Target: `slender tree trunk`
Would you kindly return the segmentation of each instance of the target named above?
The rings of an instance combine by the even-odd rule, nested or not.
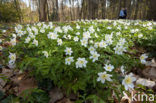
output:
[[[39,0],[39,21],[47,21],[48,19],[48,11],[47,0]]]
[[[102,0],[102,19],[105,19],[106,9],[106,0]]]
[[[134,19],[137,19],[139,6],[139,2],[140,1],[136,0],[135,5],[135,12]]]
[[[59,8],[58,4],[58,0],[56,0],[56,20],[59,21],[59,16],[58,12]]]
[[[22,19],[22,14],[19,2],[19,0],[14,0],[15,7],[18,14],[18,15],[20,22],[24,21]]]

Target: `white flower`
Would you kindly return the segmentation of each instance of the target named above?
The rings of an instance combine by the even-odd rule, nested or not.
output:
[[[73,52],[71,48],[67,47],[66,46],[66,50],[65,48],[66,55],[71,55]]]
[[[123,46],[126,42],[125,38],[120,38],[119,43],[117,45]]]
[[[78,58],[76,64],[76,68],[82,68],[87,66],[85,65],[89,62],[84,59],[86,58]]]
[[[29,32],[33,32],[32,31],[30,27],[27,27],[27,31]]]
[[[135,29],[135,32],[139,32],[139,29]]]
[[[49,39],[57,39],[58,35],[55,33],[49,32],[49,34],[47,35]]]
[[[95,49],[96,48],[100,47],[100,42],[96,42],[94,45]]]
[[[135,30],[133,29],[132,28],[131,33],[135,33]]]
[[[121,32],[117,32],[116,34],[117,36],[121,35]]]
[[[127,25],[126,27],[125,25],[125,29],[128,29]]]
[[[29,43],[31,39],[28,37],[25,39],[25,43]]]
[[[74,37],[74,41],[76,42],[80,39],[77,37],[78,36]]]
[[[14,53],[10,53],[10,56],[9,54],[10,61],[15,61],[16,59],[16,54]]]
[[[53,22],[49,22],[49,25],[52,26],[53,26]]]
[[[43,24],[43,29],[45,29],[47,29],[49,26],[45,24]],[[44,30],[43,34],[45,31],[46,30]]]
[[[87,47],[88,41],[88,39],[84,39],[84,37],[81,41],[81,45]]]
[[[114,68],[114,66],[110,64],[108,65],[106,64],[104,68],[106,71],[110,71],[111,72]]]
[[[51,22],[49,22],[49,26],[51,30],[53,27],[53,23]]]
[[[91,52],[89,53],[93,53],[95,50],[96,49],[92,46],[90,46],[88,50]]]
[[[97,29],[98,33],[100,30],[98,27]]]
[[[118,24],[115,22],[112,24],[115,26]]]
[[[99,54],[95,51],[96,52],[92,52],[90,58],[91,60],[92,58],[94,63],[97,59],[98,61],[98,57],[101,55]]]
[[[90,44],[94,44],[94,41],[92,40],[89,41]]]
[[[73,62],[74,62],[73,57],[67,57],[65,60],[65,64],[68,65],[70,65],[72,61]]]
[[[84,32],[83,34],[83,38],[86,39],[92,38],[91,37],[89,32]]]
[[[63,41],[62,43],[62,39],[57,39],[57,41],[58,45],[62,45]]]
[[[142,64],[145,64],[146,62],[147,57],[148,58],[147,54],[143,54],[140,56],[140,60]]]
[[[46,51],[42,51],[42,52],[47,59],[48,57],[48,52]]]
[[[22,29],[22,25],[18,24],[16,28],[20,30]]]
[[[60,32],[58,33],[62,33],[61,27],[56,27],[54,31],[55,33]]]
[[[96,34],[95,32],[95,37],[98,38],[97,32]]]
[[[69,38],[67,39],[71,39],[71,35],[66,36]]]
[[[148,27],[149,30],[152,30],[154,28],[152,27]]]
[[[12,37],[15,38],[17,37],[16,34],[12,34]]]
[[[107,43],[106,42],[102,40],[99,45],[99,47],[104,48],[108,47],[107,46]]]
[[[124,66],[121,66],[120,69],[123,75],[125,74]]]
[[[68,27],[67,26],[63,26],[63,28],[62,28],[65,34],[66,33],[68,32]]]
[[[11,61],[10,59],[8,66],[8,67],[12,69],[16,67],[15,61]]]
[[[37,22],[37,26],[41,27],[39,26],[43,25],[39,22],[38,24]]]
[[[107,27],[107,29],[112,29],[112,27]]]
[[[9,60],[9,65],[14,65],[15,63],[15,61],[11,60]]]
[[[134,76],[133,78],[131,73],[130,75],[126,75],[124,80],[122,81],[122,85],[124,85],[126,91],[127,90],[130,88],[133,89],[134,87],[134,86],[133,82],[137,80],[136,79]]]
[[[144,27],[146,27],[146,24],[141,25]]]
[[[138,38],[142,38],[143,36],[143,34],[139,34],[138,37]]]
[[[45,29],[43,28],[41,29],[40,30],[41,33],[45,33]]]
[[[112,34],[110,35],[105,35],[105,40],[108,45],[111,45],[113,41],[112,40]]]
[[[32,27],[33,32],[34,30],[35,35],[39,34],[38,33],[38,29],[36,27]]]
[[[98,76],[97,81],[102,81],[100,82],[104,84],[107,79],[107,81],[111,81],[113,80],[109,77],[112,77],[112,75],[108,74],[105,72],[102,72],[98,73],[99,78]]]
[[[80,26],[78,25],[77,24],[76,29],[80,29]]]
[[[67,37],[64,33],[63,38],[67,39]]]
[[[89,29],[90,33],[94,33],[95,31],[92,25],[90,28],[89,26]]]
[[[7,32],[5,31],[7,30],[2,30],[3,33]]]
[[[10,40],[11,45],[15,46],[16,44],[16,38],[14,38]]]
[[[67,26],[68,30],[73,31],[73,28],[69,25]]]
[[[80,32],[77,32],[76,35],[80,35]]]
[[[29,34],[29,37],[34,39],[35,37],[35,36],[31,31]]]
[[[115,54],[122,55],[124,51],[125,52],[126,51],[126,47],[121,46],[117,45],[116,46],[114,49],[115,50]]]
[[[150,21],[147,25],[147,26],[151,26],[152,24]]]
[[[0,43],[2,43],[2,39],[0,39]]]
[[[17,34],[17,36],[22,37],[20,36],[24,35],[23,31],[19,30]]]
[[[1,45],[0,47],[0,51],[2,51],[3,47]]]
[[[133,25],[138,25],[138,22],[137,22]]]
[[[33,44],[37,46],[38,46],[38,42],[35,38],[32,43]]]

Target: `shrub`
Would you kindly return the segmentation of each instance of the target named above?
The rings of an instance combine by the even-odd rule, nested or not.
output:
[[[19,16],[20,16],[15,7],[13,2],[3,2],[5,3],[0,3],[0,21],[3,22],[17,22],[19,20]]]

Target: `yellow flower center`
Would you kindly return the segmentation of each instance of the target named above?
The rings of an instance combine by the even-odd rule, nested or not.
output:
[[[92,49],[91,47],[91,51],[94,51],[93,47]]]
[[[141,56],[142,61],[144,58],[144,56]]]
[[[84,64],[84,60],[83,62],[81,59],[80,64]]]
[[[107,45],[104,43],[103,41],[103,45]]]
[[[106,68],[109,70],[112,68],[109,66]]]
[[[101,77],[102,79],[106,79],[107,78],[107,74],[103,74]]]
[[[66,52],[70,53],[70,50],[69,50]]]
[[[68,63],[70,60],[71,59],[67,59]]]
[[[84,44],[86,44],[86,41],[83,41]]]
[[[132,80],[129,76],[125,81],[126,84],[131,84],[132,82]]]
[[[96,58],[97,57],[94,53],[93,57]]]
[[[11,56],[11,60],[14,60],[16,58],[13,56]]]

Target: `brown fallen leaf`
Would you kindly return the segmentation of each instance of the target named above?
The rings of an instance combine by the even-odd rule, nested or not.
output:
[[[65,98],[55,103],[75,103],[69,100],[71,99],[66,98]]]
[[[3,68],[2,71],[2,73],[0,73],[9,78],[12,76],[13,76],[13,69],[9,69]]]
[[[49,93],[50,100],[49,103],[55,103],[57,101],[61,100],[64,96],[60,89],[56,87],[52,89]]]
[[[143,76],[152,80],[156,81],[156,68],[152,68],[154,67],[150,68],[147,68],[142,71]]]
[[[35,78],[26,78],[28,79],[21,80],[19,83],[19,90],[17,94],[19,96],[23,91],[28,89],[37,88],[37,85],[35,80],[33,79]]]
[[[151,64],[151,66],[156,68],[156,63],[155,59],[152,59]]]
[[[20,73],[20,70],[18,73],[17,72],[15,76],[11,78],[11,80],[14,84],[15,85],[17,86],[15,87],[14,88],[15,92],[16,91],[15,95],[20,96],[22,96],[20,94],[24,91],[28,89],[37,88],[37,84],[34,78],[33,77],[29,77],[28,73]]]
[[[147,80],[149,79],[139,78],[136,82],[136,84],[140,84],[149,88],[153,88],[156,84],[155,81]]]

